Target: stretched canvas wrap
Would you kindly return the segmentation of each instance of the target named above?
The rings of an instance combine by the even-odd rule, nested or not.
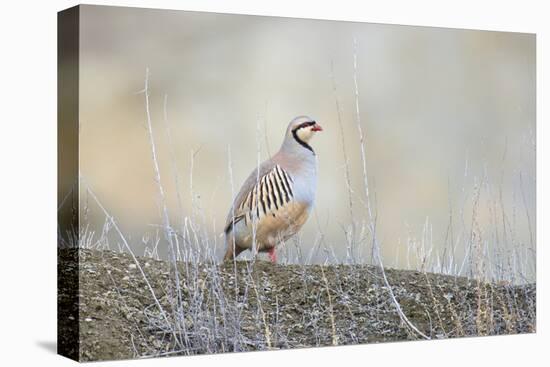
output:
[[[58,21],[58,166],[58,353],[79,361],[141,358],[286,349],[536,332],[535,143],[535,34],[531,34],[334,21],[85,5],[60,11]]]

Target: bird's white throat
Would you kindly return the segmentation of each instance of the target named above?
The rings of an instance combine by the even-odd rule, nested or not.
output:
[[[302,128],[297,131],[297,135],[299,139],[306,143],[308,143],[315,134],[315,131],[312,131],[312,129],[308,127],[309,128]]]

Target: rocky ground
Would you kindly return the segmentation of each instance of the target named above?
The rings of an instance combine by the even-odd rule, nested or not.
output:
[[[175,273],[170,263],[139,257],[135,261],[130,254],[107,251],[74,250],[59,250],[59,351],[84,361],[259,350],[426,339],[535,332],[536,285],[490,284],[471,279],[410,271],[386,269],[387,280],[402,311],[401,316],[382,275],[381,268],[363,265],[275,265],[264,261],[193,265],[186,263],[177,264],[180,287],[176,287]],[[79,276],[79,288],[73,281],[77,268]],[[404,321],[403,315],[409,320],[413,328]]]

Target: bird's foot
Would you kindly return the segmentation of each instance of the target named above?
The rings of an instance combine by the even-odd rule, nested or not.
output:
[[[275,251],[275,247],[273,247],[269,249],[268,252],[269,259],[270,259],[272,263],[276,263],[277,261],[276,253]]]

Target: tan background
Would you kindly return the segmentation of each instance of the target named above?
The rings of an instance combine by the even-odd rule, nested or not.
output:
[[[161,222],[145,122],[143,87],[146,66],[150,68],[151,108],[162,175],[173,223],[179,222],[172,162],[176,164],[185,215],[192,215],[192,196],[212,239],[220,231],[231,201],[227,151],[231,149],[235,191],[255,166],[259,134],[262,160],[278,148],[288,121],[297,114],[311,114],[325,129],[312,144],[318,155],[320,168],[316,214],[303,228],[301,249],[308,252],[321,226],[327,244],[342,256],[346,253],[343,229],[351,222],[344,175],[344,160],[331,74],[331,63],[341,109],[354,193],[355,221],[364,219],[361,165],[356,125],[354,120],[353,37],[357,40],[358,77],[361,117],[367,137],[366,148],[370,181],[377,198],[378,228],[384,257],[390,265],[405,267],[406,238],[421,238],[424,222],[429,218],[435,250],[443,251],[449,220],[449,207],[453,208],[455,236],[468,233],[472,223],[471,206],[476,182],[490,183],[482,193],[478,221],[483,238],[490,242],[498,231],[497,202],[501,202],[513,228],[514,238],[507,246],[531,245],[526,213],[534,226],[535,204],[535,36],[523,34],[200,13],[86,6],[82,12],[81,49],[80,161],[82,175],[118,221],[138,253],[143,253],[142,236]],[[175,159],[171,159],[163,115],[163,102],[165,93]],[[99,212],[90,210],[87,217],[98,229],[103,219]],[[190,182],[191,154],[195,151],[192,192]]]

